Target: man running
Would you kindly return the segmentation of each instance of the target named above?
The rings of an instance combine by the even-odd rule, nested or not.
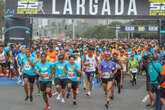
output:
[[[69,63],[67,64],[65,70],[66,68],[66,73],[67,73],[66,77],[68,78],[68,92],[67,96],[69,99],[71,88],[73,89],[73,105],[77,105],[76,98],[77,98],[77,94],[76,90],[78,86],[78,80],[79,82],[78,78],[78,74],[81,73],[80,68],[75,62],[74,64],[75,58],[75,56],[70,56],[69,59]]]
[[[41,61],[41,55],[40,50],[36,50],[36,56],[34,57],[35,61],[35,65],[36,64],[40,61]],[[39,76],[37,74],[36,76],[36,82],[38,90],[38,95],[41,95],[40,86]]]
[[[85,95],[90,96],[91,94],[91,92],[93,88],[93,82],[94,74],[96,70],[96,67],[98,63],[97,58],[94,54],[93,56],[94,49],[93,48],[89,48],[88,50],[88,54],[85,56],[84,61],[85,70],[88,80],[88,81],[90,84],[88,93]]]
[[[39,75],[40,81],[40,90],[41,88],[43,98],[46,104],[45,109],[48,110],[50,109],[50,103],[49,105],[47,94],[51,99],[52,95],[51,89],[52,83],[52,79],[53,65],[46,60],[47,56],[47,55],[46,53],[42,53],[41,56],[41,61],[36,64],[34,72],[36,75]]]
[[[25,48],[23,46],[21,49],[21,53],[18,54],[16,59],[18,66],[17,65],[19,74],[18,79],[18,83],[17,81],[18,84],[24,81],[22,81],[22,72],[19,70],[21,70],[21,66],[23,59],[26,55],[25,54]],[[23,83],[21,84],[24,85]]]
[[[136,76],[138,71],[138,67],[139,65],[138,61],[134,59],[134,54],[133,56],[132,54],[131,59],[128,64],[128,69],[131,73],[131,81],[132,85],[136,84]]]
[[[60,100],[61,98],[61,103],[65,103],[64,97],[65,95],[66,82],[67,84],[65,77],[64,68],[67,63],[68,62],[64,61],[64,55],[60,55],[58,59],[60,61],[58,61],[54,64],[55,70],[54,76],[55,80],[56,89],[58,93],[57,100]]]
[[[122,76],[121,80],[122,78],[121,83],[121,87],[123,87],[124,78],[127,70],[128,60],[127,56],[125,54],[124,56],[124,51],[122,50],[120,54],[119,59],[121,63],[122,67]]]
[[[111,91],[113,84],[113,78],[115,73],[117,72],[116,65],[113,61],[109,60],[112,58],[110,58],[110,54],[106,53],[108,54],[105,54],[105,60],[100,63],[99,66],[99,71],[101,78],[100,80],[102,80],[102,85],[104,89],[104,92],[107,92],[107,100],[105,106],[108,108],[110,104],[109,103],[111,95]]]
[[[26,96],[25,100],[26,102],[29,98],[28,83],[29,81],[30,85],[29,84],[30,88],[30,100],[32,103],[33,99],[33,95],[32,97],[33,89],[33,84],[35,80],[35,73],[33,72],[34,70],[34,65],[35,67],[34,62],[34,61],[33,57],[30,57],[30,52],[28,48],[26,51],[26,55],[24,57],[22,61],[21,67],[21,71],[23,74],[24,84],[24,88]]]

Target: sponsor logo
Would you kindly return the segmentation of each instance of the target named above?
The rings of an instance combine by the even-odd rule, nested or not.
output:
[[[150,15],[151,16],[165,16],[165,0],[149,0],[150,4],[150,13],[149,11]]]
[[[36,0],[19,0],[18,3],[17,10],[17,14],[38,14],[39,10],[40,12],[40,7],[42,7],[43,2]]]

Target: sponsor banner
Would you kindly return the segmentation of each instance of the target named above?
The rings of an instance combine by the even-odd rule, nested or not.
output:
[[[153,26],[155,25],[143,26],[137,25],[139,26],[128,25],[130,26],[116,26],[119,28],[117,28],[119,32],[134,32],[138,33],[136,32],[141,33],[154,33],[159,31],[159,26],[155,26],[157,25]]]
[[[154,18],[152,19],[160,18],[164,18],[165,16],[165,0],[6,0],[6,15],[15,16],[21,16],[42,17],[55,17],[76,18],[123,18]]]

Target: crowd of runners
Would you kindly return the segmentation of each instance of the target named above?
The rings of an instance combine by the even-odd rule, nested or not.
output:
[[[150,97],[150,102],[146,106],[150,107],[154,106],[157,110],[161,110],[162,103],[165,107],[165,77],[164,79],[165,71],[165,48],[159,46],[158,41],[154,40],[141,40],[137,39],[131,40],[114,40],[110,39],[98,40],[94,39],[92,40],[88,40],[66,41],[67,42],[53,40],[49,41],[45,41],[37,40],[33,42],[31,48],[21,45],[20,43],[16,44],[5,45],[1,42],[0,49],[0,76],[4,76],[8,77],[12,80],[17,80],[17,84],[23,85],[25,92],[25,101],[33,101],[33,92],[34,84],[37,84],[38,94],[41,94],[46,105],[45,108],[46,110],[50,109],[50,104],[48,99],[51,98],[54,94],[58,94],[56,99],[62,103],[65,103],[65,98],[70,98],[70,96],[73,96],[73,105],[77,105],[77,96],[79,93],[80,84],[83,83],[83,89],[87,96],[91,96],[94,86],[94,79],[98,80],[95,83],[101,83],[106,96],[105,108],[109,108],[110,104],[110,101],[114,99],[114,88],[117,87],[118,94],[122,93],[122,88],[124,88],[124,81],[125,75],[129,75],[132,86],[136,86],[137,80],[137,75],[142,75],[146,76],[146,83],[147,91]],[[51,89],[54,85],[56,89],[56,93]]]

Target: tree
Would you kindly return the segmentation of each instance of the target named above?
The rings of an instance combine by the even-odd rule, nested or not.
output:
[[[2,39],[2,29],[4,25],[4,16],[5,14],[4,13],[5,11],[4,6],[5,8],[4,4],[5,6],[4,0],[0,0],[0,36]]]

